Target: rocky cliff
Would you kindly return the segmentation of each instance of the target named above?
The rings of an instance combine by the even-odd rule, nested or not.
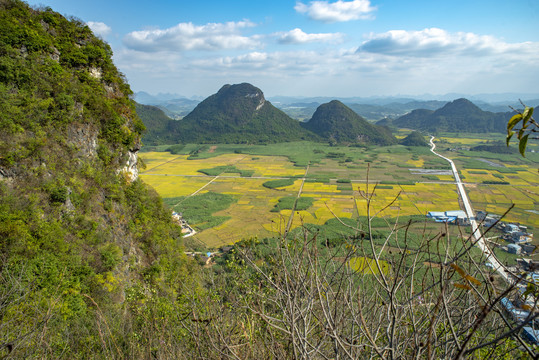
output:
[[[94,331],[97,308],[118,315],[131,306],[129,295],[135,287],[143,298],[153,287],[159,289],[165,280],[185,273],[186,262],[181,245],[180,228],[172,223],[170,213],[156,194],[138,179],[137,155],[144,126],[136,114],[129,86],[111,60],[112,52],[108,44],[93,35],[87,25],[76,19],[69,20],[48,8],[36,10],[18,0],[0,0],[0,304],[0,357],[6,355],[5,351],[14,351],[14,357],[59,357],[62,352],[47,353],[61,346],[77,346],[97,335]],[[67,354],[76,350],[64,349]],[[16,299],[24,299],[23,305]]]

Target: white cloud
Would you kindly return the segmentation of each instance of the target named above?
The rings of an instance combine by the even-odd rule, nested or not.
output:
[[[491,36],[482,36],[471,33],[452,33],[439,29],[426,29],[421,31],[392,31],[381,34],[370,34],[360,47],[325,46],[320,48],[283,51],[272,51],[257,47],[243,51],[179,52],[175,47],[156,55],[153,51],[141,51],[125,48],[115,52],[115,61],[137,89],[156,92],[166,91],[209,96],[226,83],[251,82],[268,94],[345,96],[407,94],[462,92],[467,93],[494,92],[505,92],[534,88],[539,72],[536,65],[539,61],[539,42],[510,43]],[[313,40],[315,34],[306,34],[300,30],[268,35],[282,41],[288,34],[290,42]],[[251,40],[256,41],[262,37],[250,36]]]
[[[379,34],[370,34],[365,42],[358,48],[358,52],[366,52],[397,56],[426,57],[434,57],[448,54],[470,56],[489,56],[501,54],[509,54],[514,52],[527,53],[539,53],[537,44],[527,42],[510,44],[491,36],[481,35],[463,32],[451,33],[439,28],[430,28],[419,31],[394,30]]]
[[[86,23],[94,33],[95,34],[104,37],[111,33],[112,29],[109,26],[102,22],[96,22],[90,21]]]
[[[250,76],[267,74],[268,76],[281,77],[311,76],[317,74],[325,74],[345,72],[346,64],[354,63],[358,57],[354,53],[354,49],[348,49],[344,50],[336,50],[328,52],[321,51],[252,52],[235,56],[230,56],[193,60],[189,66],[194,69],[209,69],[218,73],[225,73],[238,75],[243,74]]]
[[[252,48],[260,45],[256,37],[252,37],[242,36],[240,32],[242,29],[255,26],[250,21],[241,21],[239,22],[215,23],[209,23],[205,25],[195,25],[191,23],[180,23],[173,27],[164,30],[158,29],[135,31],[128,34],[124,37],[123,41],[126,46],[131,49],[147,52],[168,51],[203,50],[239,49]]]
[[[347,21],[372,18],[372,14],[376,9],[375,7],[371,7],[370,0],[362,0],[344,1],[341,0],[331,3],[327,1],[312,1],[307,5],[301,2],[297,2],[294,8],[297,12],[306,14],[311,19],[329,23],[332,22],[343,22]]]
[[[314,33],[308,34],[304,32],[298,28],[292,30],[284,33],[278,33],[279,38],[278,41],[284,44],[300,44],[312,42],[335,42],[339,41],[343,38],[343,34],[339,33]]]

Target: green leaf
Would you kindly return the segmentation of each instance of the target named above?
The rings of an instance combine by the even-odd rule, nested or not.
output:
[[[533,107],[526,107],[522,114],[523,120],[523,127],[528,122],[531,117],[533,113],[534,109]]]
[[[521,138],[519,145],[519,150],[522,156],[525,157],[525,151],[529,134],[527,134]]]
[[[513,128],[522,118],[523,117],[522,114],[518,113],[519,114],[515,114],[509,121],[507,126],[507,130],[509,131],[513,129]]]
[[[511,139],[515,132],[513,131],[509,131],[506,139],[506,145],[509,146],[510,139]]]

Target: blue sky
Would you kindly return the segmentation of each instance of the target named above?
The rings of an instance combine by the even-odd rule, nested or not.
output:
[[[207,96],[217,91],[223,84],[248,82],[262,89],[267,96],[283,95],[300,96],[380,96],[461,93],[467,94],[516,92],[536,94],[539,77],[539,0],[451,0],[416,0],[289,1],[179,0],[175,1],[109,0],[42,0],[28,2],[33,6],[46,5],[65,15],[72,15],[81,19],[113,47],[115,64],[126,76],[134,91],[146,91],[150,93],[169,92],[189,96]]]

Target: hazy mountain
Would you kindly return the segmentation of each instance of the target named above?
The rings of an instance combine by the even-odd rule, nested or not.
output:
[[[151,95],[145,92],[137,92],[133,98],[140,104],[157,106],[162,110],[170,117],[175,119],[179,119],[191,112],[200,102],[199,100],[182,97],[176,94],[163,94]]]
[[[416,110],[393,121],[393,125],[398,127],[415,129],[434,132],[438,131],[443,132],[469,132],[473,133],[482,132],[505,132],[507,123],[511,115],[511,112],[501,113],[495,113],[482,110],[470,101],[462,98],[451,102],[436,111],[428,110]]]
[[[369,120],[375,120],[383,118],[397,118],[407,113],[416,109],[426,109],[435,110],[447,103],[443,101],[432,100],[430,101],[411,101],[403,103],[398,102],[394,102],[382,105],[370,104],[344,103],[361,116]]]
[[[261,90],[247,83],[232,85],[224,85],[216,94],[212,95],[197,105],[195,109],[174,126],[174,132],[182,142],[229,143],[253,143],[280,142],[316,139],[315,135],[306,131],[300,126],[298,121],[291,118],[266,100]]]
[[[330,102],[319,106],[311,119],[307,122],[302,124],[303,127],[315,133],[321,137],[339,143],[358,143],[387,145],[396,143],[396,139],[391,134],[389,129],[371,124],[357,114],[351,109],[338,100],[334,100]]]
[[[446,102],[434,100],[430,101],[419,101],[393,102],[385,104],[376,104],[351,102],[351,99],[344,99],[339,101],[341,101],[359,115],[368,120],[372,121],[384,118],[397,118],[415,109],[421,108],[435,110],[446,104]],[[293,103],[277,103],[275,106],[282,110],[290,116],[301,121],[311,118],[317,108],[322,103],[316,102],[297,102]]]
[[[176,99],[186,99],[186,97],[178,94],[170,93],[160,93],[153,95],[143,91],[138,92],[134,93],[133,97],[138,103],[152,105],[158,104]]]

